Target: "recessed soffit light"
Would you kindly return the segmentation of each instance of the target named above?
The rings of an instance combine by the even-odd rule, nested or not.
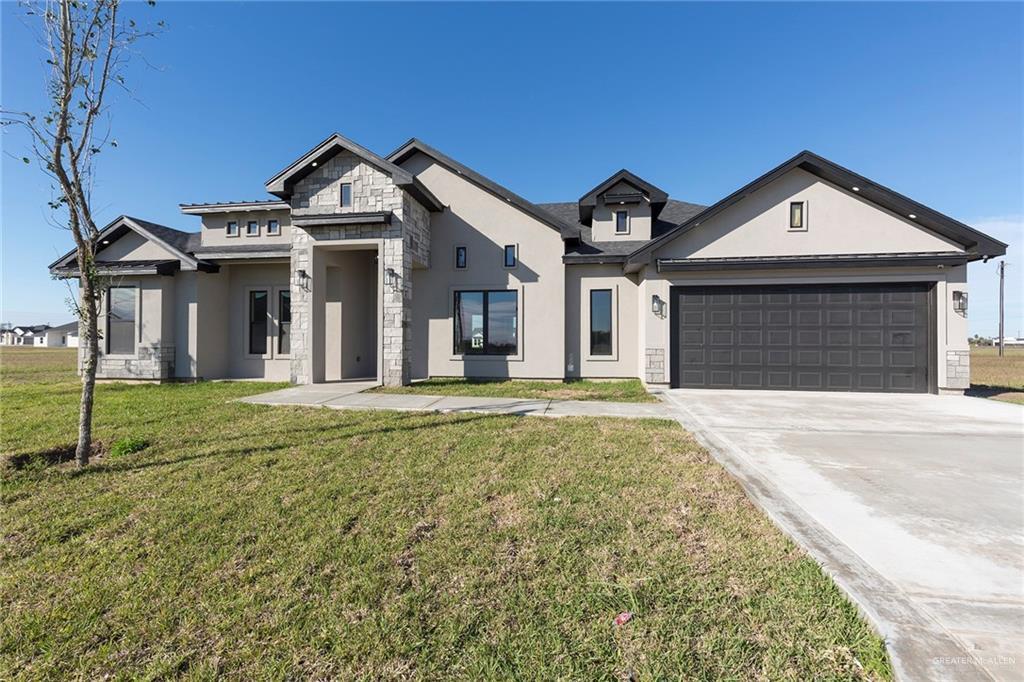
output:
[[[909,214],[909,218],[911,219],[915,219],[918,217],[914,214]]]
[[[853,186],[855,187],[852,187],[852,191],[857,192],[861,191],[859,190],[861,189],[857,186]]]

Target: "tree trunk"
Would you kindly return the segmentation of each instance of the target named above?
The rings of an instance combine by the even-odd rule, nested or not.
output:
[[[85,267],[80,270],[87,274],[81,278],[82,286],[80,308],[83,318],[84,328],[85,353],[82,370],[82,391],[81,395],[76,459],[78,467],[88,466],[91,451],[92,435],[92,423],[94,396],[98,358],[98,307],[95,286],[90,273]]]

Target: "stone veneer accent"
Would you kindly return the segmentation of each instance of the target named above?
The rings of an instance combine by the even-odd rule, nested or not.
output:
[[[967,389],[970,385],[970,350],[948,350],[946,354],[946,361],[947,375],[945,388],[958,389]]]
[[[175,346],[162,346],[138,347],[136,357],[132,358],[118,357],[111,357],[101,354],[98,359],[97,378],[110,379],[165,380],[175,378]],[[79,351],[80,359],[84,351]]]
[[[392,182],[390,176],[347,152],[341,152],[298,183],[292,197],[292,214],[296,216],[337,213],[391,212],[391,224],[321,226],[292,229],[291,279],[292,305],[292,344],[291,379],[294,383],[311,383],[311,286],[296,274],[301,270],[312,273],[313,249],[317,241],[355,239],[382,239],[383,247],[380,257],[385,270],[390,268],[399,275],[399,283],[383,289],[382,381],[386,385],[400,385],[409,383],[411,367],[412,264],[429,265],[429,212]],[[352,184],[352,206],[340,207],[340,187],[344,182]]]
[[[665,383],[665,352],[663,348],[645,348],[645,379],[646,383]]]

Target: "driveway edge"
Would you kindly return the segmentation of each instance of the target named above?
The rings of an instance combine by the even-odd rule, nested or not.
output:
[[[880,574],[812,517],[790,497],[782,492],[754,465],[743,457],[742,450],[711,430],[676,398],[666,395],[661,398],[675,409],[677,419],[742,486],[751,500],[785,533],[821,565],[822,569],[855,605],[860,613],[884,640],[891,660],[894,677],[899,680],[941,680],[964,679],[963,668],[954,670],[942,665],[942,659],[953,657],[972,657],[967,647],[930,616],[914,606],[901,590]],[[984,670],[976,667],[977,679],[994,679]]]

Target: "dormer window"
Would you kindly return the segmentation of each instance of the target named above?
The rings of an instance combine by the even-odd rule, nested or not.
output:
[[[272,220],[267,220],[267,234],[276,236],[280,234],[280,225],[278,220]]]
[[[259,223],[256,221],[248,221],[246,228],[246,236],[259,236],[260,232],[259,227]]]
[[[228,221],[226,225],[226,236],[231,237],[237,237],[239,234],[238,221]]]
[[[629,215],[627,210],[615,211],[615,234],[628,234],[630,230],[629,225]]]

